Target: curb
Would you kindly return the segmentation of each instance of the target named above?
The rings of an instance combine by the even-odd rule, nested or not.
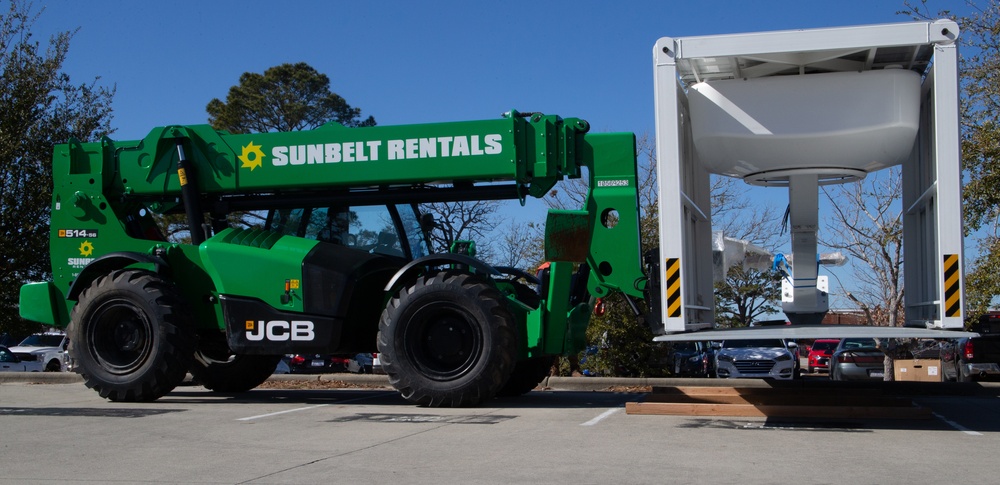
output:
[[[539,389],[549,391],[604,391],[637,392],[630,388],[642,387],[729,387],[752,388],[822,388],[865,387],[899,393],[909,393],[929,395],[942,394],[969,394],[984,392],[994,395],[1000,390],[1000,382],[955,383],[951,382],[930,383],[912,382],[837,382],[824,380],[770,381],[759,379],[668,378],[562,377],[547,377],[540,384]],[[347,384],[380,386],[391,388],[387,374],[365,374],[335,373],[331,374],[275,374],[267,380],[273,382],[306,381],[341,382]],[[40,384],[71,384],[84,382],[80,375],[70,372],[0,372],[0,384],[17,383]],[[190,375],[185,381],[191,381]]]
[[[0,374],[0,384],[7,383],[23,383],[46,384],[58,384],[83,383],[82,377],[78,374],[70,372],[4,372]]]

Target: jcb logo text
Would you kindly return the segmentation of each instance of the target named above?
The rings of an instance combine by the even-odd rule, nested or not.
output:
[[[250,341],[260,341],[264,340],[273,341],[311,341],[315,339],[314,323],[310,321],[282,321],[278,320],[272,321],[260,321],[246,320],[246,338]]]

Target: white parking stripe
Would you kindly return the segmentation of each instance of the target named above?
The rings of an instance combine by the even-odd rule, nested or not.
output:
[[[957,430],[969,435],[976,436],[982,436],[982,433],[970,430],[959,424],[955,422],[945,418],[937,413],[932,413],[934,416],[948,424]]]
[[[248,417],[242,418],[238,418],[237,421],[246,421],[279,415],[289,413],[313,409],[326,406],[330,404],[322,404],[318,405],[282,411],[266,414]]]
[[[604,419],[610,416],[618,411],[623,408],[613,408],[608,410],[596,417],[586,422],[581,424],[581,426],[591,426],[595,425]]]

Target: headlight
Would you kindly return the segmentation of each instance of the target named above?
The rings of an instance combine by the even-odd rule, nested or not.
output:
[[[718,356],[718,360],[720,361],[731,362],[734,360],[732,356],[725,354],[723,354]]]
[[[792,356],[789,354],[784,354],[775,358],[776,361],[785,361],[792,360]]]

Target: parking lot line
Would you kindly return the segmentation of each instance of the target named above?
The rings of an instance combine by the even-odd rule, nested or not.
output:
[[[932,413],[934,416],[948,424],[957,430],[969,435],[976,436],[982,436],[982,433],[977,432],[969,429],[955,422],[948,419],[937,413]]]
[[[597,424],[604,419],[610,416],[618,411],[623,408],[613,408],[608,410],[594,418],[584,423],[581,423],[581,426],[593,426]]]
[[[318,405],[293,409],[271,413],[242,418],[238,418],[237,421],[248,421],[256,419],[274,416],[289,413],[307,410],[322,407],[329,406],[329,404],[320,404]]]

